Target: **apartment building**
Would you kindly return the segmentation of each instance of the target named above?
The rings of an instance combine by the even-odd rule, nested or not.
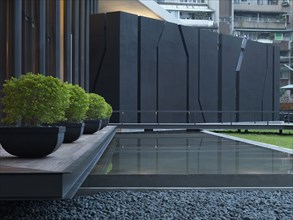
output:
[[[272,43],[280,47],[281,77],[281,87],[293,83],[292,66],[293,59],[292,58],[292,40],[293,22],[292,18],[293,2],[288,0],[234,0],[234,35],[247,38],[249,39],[267,43]]]
[[[180,21],[184,25],[201,27],[205,27],[210,29],[214,29],[222,33],[231,34],[233,27],[233,19],[232,0],[223,0],[219,1],[207,0],[157,0],[158,4],[170,13]]]

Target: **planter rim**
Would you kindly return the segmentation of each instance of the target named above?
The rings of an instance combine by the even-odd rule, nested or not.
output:
[[[37,131],[43,132],[43,130],[49,130],[46,132],[51,132],[53,133],[57,131],[58,130],[60,132],[65,132],[66,128],[65,126],[59,126],[55,125],[53,126],[40,126],[30,127],[12,126],[0,126],[0,133],[4,133],[13,131],[15,132],[19,131],[23,132],[25,130],[29,130],[29,132],[33,131],[35,132],[39,132]]]

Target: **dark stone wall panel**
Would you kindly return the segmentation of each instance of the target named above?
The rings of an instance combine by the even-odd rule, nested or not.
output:
[[[218,34],[210,31],[201,30],[200,33],[200,79],[199,77],[200,85],[200,103],[204,112],[205,110],[204,116],[205,122],[213,122],[218,120],[217,117],[218,104],[217,106],[218,98],[218,57],[217,46]]]
[[[120,80],[119,90],[120,102],[119,104],[122,111],[126,110],[124,114],[120,116],[120,122],[130,122],[134,123],[137,122],[137,89],[138,83],[137,76],[137,72],[138,52],[137,48],[138,44],[138,16],[126,13],[120,13],[120,40],[119,38],[120,46],[119,52],[120,64],[119,62],[120,72],[119,74]]]
[[[113,109],[116,110],[120,109],[120,76],[119,78],[120,70],[120,30],[120,13],[108,13],[104,19],[102,15],[95,15],[91,16],[91,22],[93,23],[91,26],[91,43],[95,40],[98,41],[97,46],[91,45],[92,49],[90,51],[97,50],[97,57],[91,57],[92,63],[91,78],[94,79],[92,91],[101,95],[111,104]],[[119,121],[119,115],[115,112],[111,118],[112,121]],[[103,21],[106,23],[105,29]],[[94,28],[97,26],[97,29]],[[97,36],[97,38],[93,37]]]
[[[201,113],[199,113],[200,109],[199,100],[199,77],[198,79],[199,65],[198,59],[199,55],[199,50],[198,37],[199,29],[196,29],[191,27],[181,26],[184,40],[185,40],[186,45],[188,53],[188,61],[187,65],[188,71],[188,108],[187,110],[191,112],[188,116],[189,118],[189,122],[193,123],[198,122],[203,122],[203,118]]]
[[[236,97],[236,68],[240,53],[241,49],[241,45],[242,39],[233,37],[234,36],[223,35],[222,38],[222,81],[221,85],[222,95],[221,99],[222,105],[222,109],[223,113],[222,116],[222,120],[225,122],[235,121]]]
[[[90,72],[93,74],[90,74],[89,79],[90,92],[94,91],[96,87],[98,77],[100,65],[102,65],[104,55],[106,47],[106,34],[105,30],[106,22],[106,15],[104,14],[97,14],[99,15],[94,15],[90,17],[90,33],[91,31],[90,40]]]
[[[252,41],[248,41],[246,47],[240,72],[239,101],[239,106],[240,114],[239,121],[247,121],[255,119],[256,121],[262,120],[262,96],[264,88],[265,77],[266,73],[266,46],[267,45]]]
[[[186,111],[186,96],[187,98],[186,89],[186,56],[182,42],[178,26],[178,25],[167,23],[166,24],[159,43],[158,50],[158,111],[177,111],[172,113],[160,112],[158,116],[159,122],[163,123],[166,122],[170,123],[175,122],[186,122],[186,113],[179,113],[178,111]]]
[[[93,92],[101,94],[112,105],[113,109],[123,111],[120,115],[113,113],[112,122],[148,122],[171,123],[237,121],[236,114],[225,113],[221,114],[217,111],[231,112],[236,111],[239,100],[240,121],[269,120],[274,116],[277,120],[279,115],[267,114],[262,111],[279,110],[279,49],[270,45],[249,41],[243,51],[241,49],[242,39],[218,34],[210,31],[181,26],[121,12],[114,12],[103,15],[95,15],[91,17],[91,79],[90,84]],[[240,54],[244,55],[239,74],[239,97],[237,87],[236,68]],[[188,112],[201,111],[205,111],[200,114],[188,114]],[[139,113],[139,111],[152,111]],[[159,111],[157,116],[154,111]],[[167,113],[163,111],[174,111]]]
[[[140,109],[142,112],[140,115],[140,121],[146,123],[151,123],[157,122],[157,117],[155,113],[157,109],[157,58],[158,60],[157,51],[157,47],[159,43],[160,37],[164,29],[164,22],[158,20],[140,17],[140,42],[139,57],[140,57],[139,61],[138,69],[139,67],[140,80],[139,84],[140,88]]]

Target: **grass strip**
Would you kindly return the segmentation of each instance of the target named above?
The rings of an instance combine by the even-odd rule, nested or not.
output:
[[[282,147],[289,149],[293,149],[293,130],[283,130],[281,135],[280,133],[279,135],[279,130],[240,130],[240,132],[237,130],[220,130],[222,131],[217,131],[215,132],[222,133],[232,136],[259,142],[265,143]]]

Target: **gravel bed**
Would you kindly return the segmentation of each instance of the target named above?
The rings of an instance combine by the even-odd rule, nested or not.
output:
[[[212,219],[263,219],[267,220],[272,219],[293,219],[293,190],[173,190],[141,191],[130,190],[126,191],[102,191],[90,196],[81,196],[68,200],[50,200],[28,201],[0,201],[0,220],[12,219],[15,220],[19,219],[30,220],[45,220],[66,219],[74,220],[109,219]]]

